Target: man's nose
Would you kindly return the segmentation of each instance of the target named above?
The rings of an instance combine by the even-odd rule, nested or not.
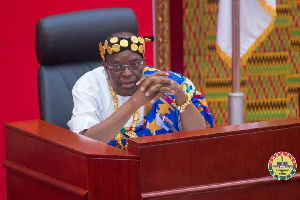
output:
[[[132,74],[131,68],[130,70],[128,67],[129,66],[125,66],[123,71],[122,74],[124,76],[131,76]]]

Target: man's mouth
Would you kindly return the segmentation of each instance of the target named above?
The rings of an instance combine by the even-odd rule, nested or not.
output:
[[[135,86],[135,82],[123,82],[125,83],[121,83],[121,87],[124,89],[131,89]]]

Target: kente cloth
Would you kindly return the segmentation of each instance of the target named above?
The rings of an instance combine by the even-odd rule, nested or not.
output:
[[[161,98],[152,104],[148,104],[140,109],[144,109],[143,115],[144,113],[142,124],[138,124],[135,131],[136,135],[139,137],[172,133],[174,132],[174,127],[178,131],[182,131],[180,116],[180,111],[172,105],[174,97],[173,95],[166,94],[164,98]],[[192,95],[191,104],[192,102],[202,115],[206,122],[208,126],[212,128],[214,126],[213,117],[209,109],[206,101],[204,97],[200,92],[196,91],[194,86],[192,82],[187,78],[180,74],[168,70],[169,74],[168,78],[172,79],[182,86],[185,92]],[[160,70],[150,67],[152,66],[145,66],[143,75],[150,75]],[[119,132],[127,138],[126,132],[130,131],[131,127],[125,127]],[[117,146],[117,141],[113,140],[107,144],[114,146]],[[168,123],[162,120],[161,116],[163,116],[167,119]],[[126,144],[126,139],[122,139],[123,146],[127,145]]]

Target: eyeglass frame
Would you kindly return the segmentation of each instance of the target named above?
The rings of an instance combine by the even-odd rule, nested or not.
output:
[[[110,65],[106,63],[107,67],[115,72],[120,73],[124,71],[125,70],[125,66],[126,67],[131,70],[135,71],[139,69],[139,67],[141,67],[144,63],[145,65],[145,59],[144,59],[140,61],[134,61],[130,62],[127,64],[116,63],[111,65]],[[136,65],[137,69],[133,69],[132,67],[136,67],[130,64],[134,64],[138,63],[138,62],[140,63]],[[120,69],[117,69],[113,66],[121,66],[120,71],[117,71]]]

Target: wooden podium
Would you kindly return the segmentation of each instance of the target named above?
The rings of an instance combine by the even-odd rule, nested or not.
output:
[[[39,120],[11,123],[6,125],[6,161],[2,164],[6,167],[7,177],[7,200],[30,200],[34,199],[49,200],[57,199],[68,200],[86,199],[93,200],[120,199],[124,200],[147,199],[174,199],[178,200],[197,199],[205,200],[212,199],[300,199],[300,175],[299,170],[290,180],[280,181],[273,178],[268,171],[268,161],[275,152],[283,151],[291,153],[300,164],[300,118],[288,119],[247,124],[163,135],[138,138],[129,141],[128,152],[118,149]]]

